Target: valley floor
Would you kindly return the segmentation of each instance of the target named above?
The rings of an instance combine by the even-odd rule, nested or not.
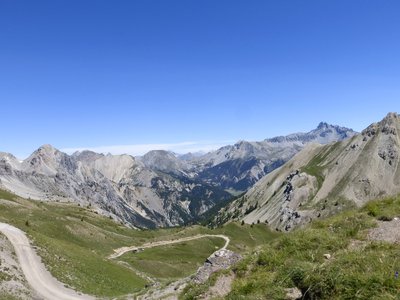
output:
[[[123,248],[114,249],[115,253],[109,256],[110,259],[114,259],[119,257],[128,252],[134,252],[141,251],[145,249],[161,246],[163,246],[180,243],[195,240],[204,238],[209,237],[213,237],[220,238],[225,240],[225,245],[220,249],[226,249],[229,244],[230,240],[229,236],[222,235],[202,234],[194,236],[181,238],[173,240],[166,240],[154,242],[150,242],[139,246],[121,247]]]

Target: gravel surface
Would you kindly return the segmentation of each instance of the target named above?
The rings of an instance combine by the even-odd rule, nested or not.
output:
[[[40,297],[40,299],[56,300],[71,300],[94,299],[92,296],[82,295],[71,289],[67,288],[50,274],[46,269],[40,258],[36,253],[30,244],[28,239],[23,231],[13,226],[4,223],[0,223],[0,230],[9,240],[14,247],[16,255],[23,273],[27,281],[32,288]]]

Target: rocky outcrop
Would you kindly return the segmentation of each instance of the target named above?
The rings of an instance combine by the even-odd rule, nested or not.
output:
[[[193,282],[198,284],[203,283],[209,278],[211,274],[220,270],[224,270],[228,269],[242,259],[241,255],[229,250],[225,249],[220,249],[212,254],[210,257],[208,257],[203,266],[199,268],[196,274],[193,279]]]
[[[287,288],[286,290],[285,288],[286,295],[285,299],[288,300],[295,300],[302,299],[303,295],[300,289],[296,288]]]

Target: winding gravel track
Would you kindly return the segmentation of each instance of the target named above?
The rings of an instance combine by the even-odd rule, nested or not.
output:
[[[65,286],[51,275],[46,269],[40,258],[36,253],[30,244],[28,239],[25,233],[19,229],[6,223],[0,223],[0,230],[10,241],[15,249],[16,254],[18,258],[19,263],[28,283],[39,296],[41,299],[52,300],[83,300],[95,299],[94,297],[80,294],[73,290],[65,287]]]
[[[201,234],[202,235],[197,235],[189,237],[186,237],[174,240],[168,240],[146,243],[140,246],[122,247],[123,248],[114,249],[115,253],[109,256],[109,259],[113,259],[117,258],[130,251],[136,251],[140,249],[152,248],[154,247],[167,245],[179,243],[198,239],[208,237],[214,237],[221,238],[225,240],[225,245],[219,250],[224,249],[226,249],[230,242],[230,238],[227,236],[223,235]]]

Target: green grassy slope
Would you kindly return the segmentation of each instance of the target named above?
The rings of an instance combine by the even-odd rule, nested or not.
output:
[[[32,240],[44,262],[53,275],[65,284],[83,292],[99,296],[112,297],[135,293],[145,288],[148,282],[137,274],[132,268],[161,280],[174,279],[188,275],[217,248],[225,242],[221,239],[205,239],[173,245],[166,247],[149,249],[127,259],[123,256],[120,260],[127,260],[132,264],[126,267],[115,260],[106,259],[114,249],[125,246],[138,245],[159,240],[170,240],[203,233],[228,235],[233,240],[229,248],[235,251],[244,252],[275,237],[276,233],[271,233],[265,225],[260,224],[253,227],[236,224],[232,224],[213,230],[200,226],[196,226],[154,230],[134,230],[121,225],[108,218],[100,216],[87,207],[82,207],[75,204],[57,203],[44,203],[22,199],[0,189],[0,199],[0,222],[5,222],[13,225],[25,231]],[[191,253],[190,257],[182,255],[186,252]],[[180,264],[178,268],[173,264]]]
[[[261,250],[249,255],[233,269],[236,276],[232,290],[226,299],[286,299],[286,289],[296,287],[302,291],[305,299],[400,299],[400,279],[395,279],[395,271],[400,272],[400,245],[385,242],[369,241],[367,237],[368,229],[375,227],[377,219],[388,220],[400,215],[400,196],[371,202],[361,209],[348,211],[327,219],[312,223],[308,228],[302,229],[283,235],[268,245],[263,246]],[[181,299],[196,299],[197,295],[202,292],[216,281],[212,279],[202,287],[188,289],[181,295]],[[331,259],[325,259],[324,254],[331,254]]]
[[[129,269],[120,266],[104,258],[115,248],[140,240],[140,232],[132,236],[133,231],[123,227],[106,218],[102,218],[90,210],[70,204],[48,204],[30,201],[14,197],[14,204],[0,201],[0,221],[11,224],[25,231],[39,248],[39,254],[54,276],[66,284],[84,292],[100,296],[107,296],[125,294],[143,288],[146,282]]]

